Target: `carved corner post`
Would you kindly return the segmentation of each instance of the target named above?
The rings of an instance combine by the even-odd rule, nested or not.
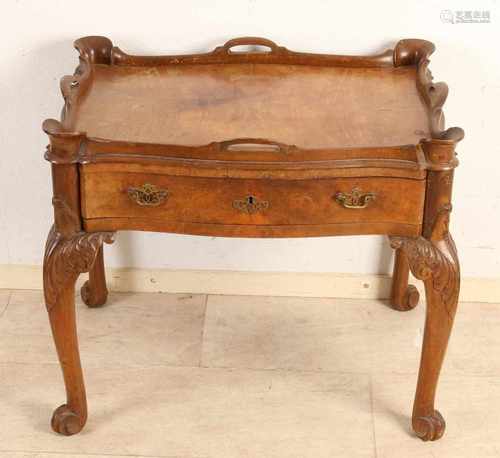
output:
[[[67,397],[66,403],[55,410],[52,419],[52,428],[61,434],[70,435],[79,432],[85,424],[87,417],[86,396],[79,354],[75,315],[75,283],[80,273],[90,271],[103,242],[112,243],[113,233],[88,233],[82,232],[80,212],[79,184],[77,158],[85,135],[66,131],[58,121],[46,120],[43,126],[51,141],[45,157],[52,163],[54,224],[49,233],[45,251],[43,276],[45,300],[53,335],[63,374]]]

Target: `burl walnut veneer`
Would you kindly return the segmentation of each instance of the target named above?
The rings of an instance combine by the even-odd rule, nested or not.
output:
[[[111,243],[116,230],[141,230],[217,236],[256,237],[299,237],[368,234],[387,234],[396,250],[392,296],[393,308],[406,311],[418,304],[418,291],[408,284],[409,270],[425,283],[427,309],[423,347],[412,420],[415,433],[424,440],[439,440],[445,429],[444,419],[434,406],[436,386],[456,310],[459,291],[459,266],[455,246],[448,229],[456,145],[464,136],[460,128],[445,129],[442,108],[448,93],[445,83],[433,83],[428,66],[433,43],[412,38],[398,42],[394,49],[370,57],[296,53],[263,38],[238,38],[206,54],[166,56],[135,56],[126,54],[104,37],[85,37],[74,42],[81,59],[74,75],[62,77],[61,87],[65,102],[61,121],[47,119],[42,126],[51,141],[45,157],[52,163],[54,222],[47,241],[44,268],[45,298],[66,387],[67,401],[53,413],[52,428],[66,436],[80,432],[87,419],[87,406],[76,333],[74,295],[75,282],[80,273],[89,272],[89,279],[82,289],[83,300],[91,307],[105,304],[106,296],[102,243]],[[239,53],[239,45],[254,46]]]

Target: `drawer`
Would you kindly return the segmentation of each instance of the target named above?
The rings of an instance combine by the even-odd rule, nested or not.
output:
[[[425,180],[381,177],[311,179],[303,180],[220,178],[169,176],[159,174],[120,172],[105,172],[81,167],[82,212],[85,219],[108,218],[119,218],[222,225],[284,226],[291,225],[319,225],[343,223],[383,223],[413,225],[419,226],[422,222],[425,188]]]

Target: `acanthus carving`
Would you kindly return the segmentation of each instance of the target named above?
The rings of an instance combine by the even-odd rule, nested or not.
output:
[[[414,238],[404,237],[391,237],[391,246],[396,249],[401,249],[407,256],[411,271],[415,277],[426,282],[440,297],[450,319],[454,316],[453,309],[458,299],[460,278],[458,258],[454,242],[448,230],[449,216],[451,205],[444,206],[438,211],[430,238],[418,237]]]
[[[110,232],[98,232],[92,233],[78,232],[68,237],[65,237],[53,227],[50,230],[45,249],[44,264],[44,292],[47,309],[49,310],[57,303],[59,292],[67,284],[75,281],[81,273],[88,272],[92,267],[98,252],[103,243],[112,243],[114,239],[114,233]]]

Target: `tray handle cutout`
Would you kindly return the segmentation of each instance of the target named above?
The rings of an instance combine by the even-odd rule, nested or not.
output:
[[[287,153],[290,149],[295,147],[292,145],[288,145],[278,142],[270,140],[257,138],[240,138],[219,142],[219,150],[224,151],[242,152],[263,151],[278,153]]]
[[[264,53],[271,54],[280,52],[280,47],[272,41],[264,38],[256,37],[242,37],[229,40],[220,48],[220,52],[230,55],[233,54],[260,54]]]

